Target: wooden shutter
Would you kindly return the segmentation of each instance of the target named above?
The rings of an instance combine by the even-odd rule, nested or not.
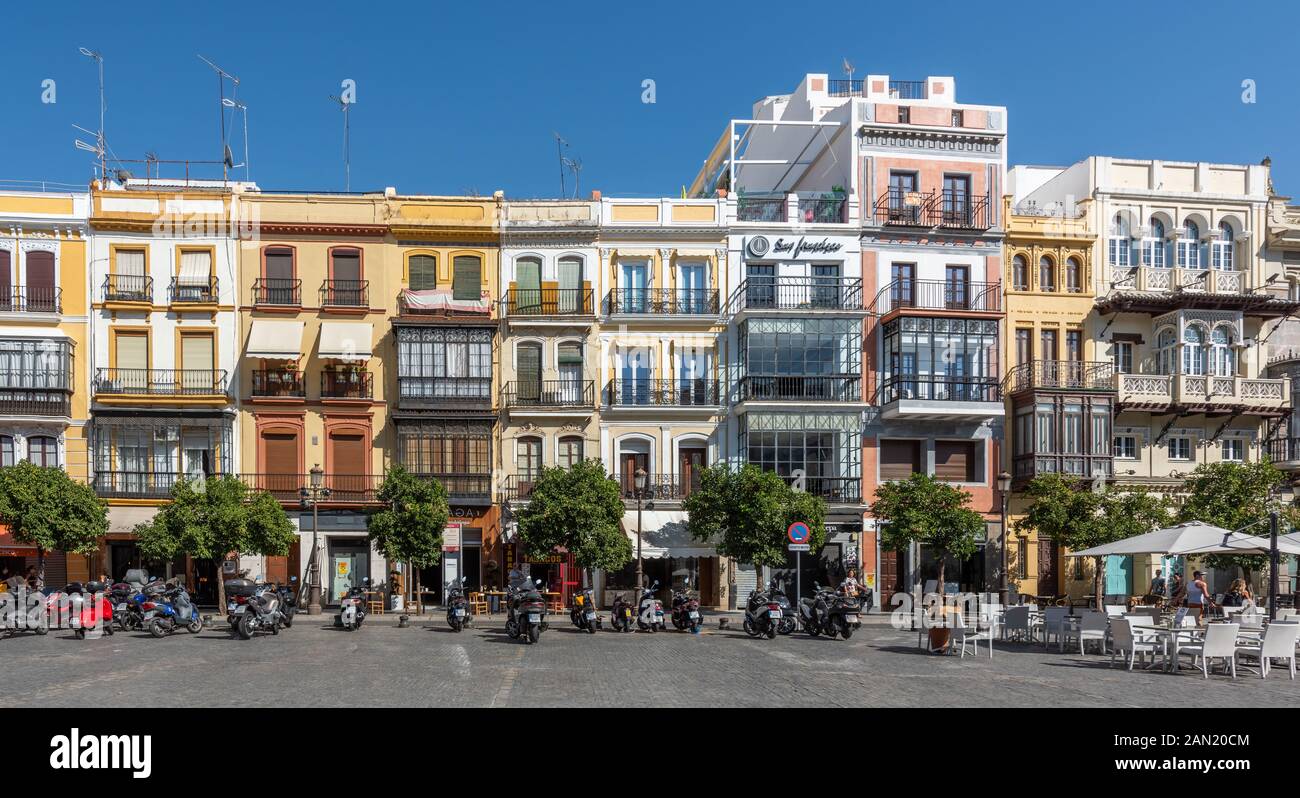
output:
[[[291,433],[264,433],[262,439],[266,471],[271,474],[298,474],[298,435]]]
[[[414,291],[431,290],[436,287],[436,258],[431,255],[414,255],[409,258],[408,265],[408,283],[409,289]]]
[[[521,344],[517,350],[517,362],[516,366],[518,379],[521,385],[526,384],[533,386],[533,391],[540,390],[541,368],[541,351],[540,346],[533,344]]]
[[[181,368],[187,371],[209,371],[214,369],[214,344],[212,335],[182,335]]]
[[[469,301],[479,300],[481,293],[481,259],[475,256],[456,256],[453,262],[453,299]]]
[[[881,480],[896,480],[909,478],[912,473],[920,471],[919,441],[895,440],[881,440],[879,449],[880,455],[879,471]]]
[[[935,475],[938,480],[948,482],[974,482],[974,442],[935,441]]]
[[[116,369],[124,369],[143,370],[148,368],[148,336],[143,333],[118,333],[115,338],[116,346]]]
[[[26,272],[25,281],[29,291],[29,297],[39,301],[49,301],[53,299],[53,293],[55,285],[55,269],[54,256],[53,252],[35,251],[26,254]]]
[[[265,279],[294,279],[294,271],[293,252],[289,250],[268,250],[265,254]]]
[[[359,281],[361,277],[361,270],[360,253],[354,250],[337,250],[331,253],[331,270],[330,279],[337,281]]]

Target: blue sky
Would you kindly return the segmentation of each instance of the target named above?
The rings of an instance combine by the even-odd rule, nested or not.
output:
[[[506,192],[511,196],[557,196],[560,182],[553,130],[562,133],[583,163],[582,187],[614,195],[675,195],[689,182],[728,119],[745,116],[756,97],[790,91],[807,71],[840,75],[841,58],[848,57],[859,70],[906,79],[953,74],[961,101],[1009,106],[1011,163],[1068,164],[1090,154],[1255,163],[1270,154],[1278,193],[1300,196],[1300,85],[1295,64],[1300,3],[927,2],[747,3],[530,3],[354,2],[213,3],[25,4],[7,10],[5,45],[0,51],[0,180],[39,179],[83,183],[90,178],[90,157],[73,149],[73,122],[93,129],[98,122],[94,63],[77,53],[79,45],[102,51],[106,60],[108,141],[119,158],[216,159],[220,153],[216,77],[195,55],[202,53],[241,78],[238,97],[249,106],[251,178],[266,188],[342,190],[342,118],[328,99],[348,77],[358,84],[352,113],[352,189],[394,186],[406,193]],[[41,81],[56,80],[57,103],[41,103]],[[642,80],[656,81],[656,104],[641,103]],[[1256,81],[1257,102],[1242,103],[1242,80]],[[242,160],[242,144],[235,130],[235,159]]]

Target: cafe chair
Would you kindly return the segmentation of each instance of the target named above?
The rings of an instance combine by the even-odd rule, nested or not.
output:
[[[1135,658],[1145,659],[1145,655],[1149,653],[1154,658],[1155,653],[1164,651],[1162,644],[1150,638],[1145,637],[1141,638],[1135,637],[1131,625],[1131,621],[1127,618],[1111,618],[1110,625],[1112,637],[1111,667],[1114,666],[1115,656],[1119,654],[1124,656],[1127,662],[1128,670],[1132,671]]]
[[[960,647],[959,658],[964,658],[968,644],[972,649],[973,653],[978,656],[978,642],[983,641],[987,643],[990,660],[993,656],[994,626],[981,629],[977,626],[973,628],[966,625],[964,614],[956,611],[953,615],[954,621],[949,645],[956,645]]]
[[[1090,641],[1095,641],[1099,644],[1101,654],[1107,653],[1107,641],[1109,633],[1108,619],[1105,613],[1091,610],[1078,614],[1079,620],[1077,626],[1073,627],[1065,625],[1065,635],[1067,640],[1078,639],[1081,655],[1085,654],[1085,642]]]
[[[1300,637],[1300,623],[1283,621],[1275,621],[1267,626],[1259,643],[1248,642],[1238,648],[1239,653],[1259,659],[1261,678],[1267,678],[1273,659],[1286,660],[1289,669],[1290,677],[1294,681],[1296,674],[1296,645]]]
[[[471,592],[469,595],[470,610],[473,615],[488,614],[489,610],[489,605],[487,599],[482,592]]]
[[[1241,625],[1234,623],[1208,623],[1202,642],[1198,643],[1179,644],[1180,653],[1186,652],[1193,655],[1193,666],[1200,662],[1204,678],[1208,679],[1209,664],[1212,660],[1221,659],[1228,665],[1232,678],[1236,679],[1236,665],[1237,655],[1243,648],[1237,645],[1237,637]]]

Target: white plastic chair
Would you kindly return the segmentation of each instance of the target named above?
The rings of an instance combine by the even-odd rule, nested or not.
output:
[[[1237,652],[1242,649],[1237,644],[1237,636],[1241,625],[1234,623],[1213,623],[1208,625],[1202,642],[1180,645],[1180,653],[1191,653],[1193,657],[1193,667],[1199,660],[1203,673],[1203,677],[1207,679],[1210,660],[1221,659],[1228,664],[1232,678],[1236,679],[1236,666]]]
[[[1259,658],[1261,679],[1267,677],[1273,659],[1282,659],[1288,662],[1290,677],[1294,681],[1296,674],[1296,645],[1300,637],[1300,622],[1276,621],[1268,625],[1259,644],[1248,643],[1239,647],[1238,652]]]
[[[1030,617],[1029,606],[1014,606],[1006,609],[1002,629],[1004,639],[1016,638],[1021,640],[1032,639],[1033,634],[1030,625]]]
[[[1090,640],[1097,641],[1102,654],[1106,654],[1109,629],[1108,617],[1103,613],[1098,611],[1089,610],[1078,614],[1078,624],[1076,628],[1066,627],[1066,636],[1071,639],[1078,639],[1080,647],[1080,655],[1085,654],[1085,643]]]
[[[1054,635],[1062,651],[1064,647],[1065,630],[1066,624],[1065,619],[1068,613],[1068,609],[1063,607],[1049,607],[1044,610],[1042,623],[1043,635],[1043,643],[1046,648],[1051,639]]]
[[[1123,605],[1104,605],[1105,612],[1108,617],[1122,617],[1126,612],[1126,607]]]
[[[1113,667],[1116,654],[1123,654],[1126,658],[1128,670],[1132,671],[1135,658],[1144,658],[1148,652],[1153,656],[1159,651],[1163,651],[1163,647],[1158,643],[1148,638],[1135,638],[1130,619],[1121,617],[1112,619],[1110,623],[1112,638],[1111,665]]]
[[[952,643],[960,646],[960,658],[964,658],[968,642],[972,648],[974,654],[978,657],[978,642],[982,640],[986,642],[988,646],[990,659],[993,659],[993,632],[992,628],[980,630],[977,625],[974,629],[967,627],[963,613],[954,613],[954,625],[952,631]]]

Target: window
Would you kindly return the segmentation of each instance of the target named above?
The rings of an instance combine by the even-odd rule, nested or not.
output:
[[[401,462],[412,474],[435,475],[461,478],[474,475],[491,475],[491,423],[469,421],[462,423],[448,421],[435,423],[424,422],[398,424],[397,431]]]
[[[968,309],[970,300],[970,291],[969,268],[963,265],[947,265],[945,269],[945,307],[953,309]]]
[[[1113,355],[1115,372],[1123,374],[1133,374],[1133,343],[1126,341],[1120,341],[1113,344]]]
[[[146,332],[129,332],[117,331],[114,337],[115,349],[114,365],[119,379],[138,380],[145,377],[144,371],[149,368],[149,338]],[[145,387],[138,383],[122,387]]]
[[[478,328],[427,327],[394,327],[397,340],[399,397],[407,399],[438,398],[486,399],[490,397],[492,358],[492,330]],[[532,379],[532,375],[519,371],[519,380]]]
[[[15,465],[15,445],[13,436],[4,435],[0,435],[0,467],[6,467]]]
[[[1056,288],[1055,271],[1055,266],[1052,260],[1048,256],[1043,256],[1040,260],[1039,287],[1041,291],[1048,292],[1055,292]]]
[[[136,300],[148,298],[147,256],[145,249],[120,249],[114,251],[114,272],[110,278],[107,299],[117,299]]]
[[[1189,375],[1203,375],[1207,373],[1206,354],[1206,343],[1204,330],[1199,326],[1193,325],[1186,328],[1183,338],[1183,366],[1182,373]]]
[[[1203,268],[1201,261],[1199,236],[1200,236],[1199,228],[1194,221],[1188,220],[1185,224],[1182,232],[1177,242],[1177,266],[1181,268],[1198,269]]]
[[[1062,448],[1060,453],[1069,454],[1083,454],[1083,409],[1081,404],[1077,403],[1065,404],[1062,416],[1061,439]]]
[[[941,481],[959,483],[973,483],[979,481],[979,462],[982,449],[973,441],[936,441],[934,445],[935,457],[935,478]]]
[[[1130,460],[1137,460],[1137,440],[1136,436],[1130,435],[1123,435],[1114,437],[1114,455],[1117,459]]]
[[[301,293],[295,277],[295,269],[294,250],[287,248],[267,248],[263,254],[264,262],[261,288],[256,293],[255,301],[260,304],[283,305],[298,305],[301,300]]]
[[[914,305],[916,299],[915,264],[905,263],[892,263],[891,268],[891,284],[892,306],[897,307],[910,307]]]
[[[1057,440],[1056,427],[1052,403],[1038,403],[1035,410],[1036,418],[1036,451],[1040,453],[1057,453]]]
[[[1221,441],[1221,459],[1225,461],[1244,462],[1245,458],[1245,441],[1239,438],[1235,439],[1228,438]]]
[[[1210,368],[1213,375],[1221,377],[1230,377],[1235,376],[1236,370],[1235,350],[1233,346],[1231,333],[1224,327],[1220,326],[1213,330],[1211,338],[1211,353]]]
[[[1177,339],[1173,329],[1166,327],[1159,332],[1157,338],[1157,345],[1159,373],[1165,375],[1171,375],[1177,373]]]
[[[961,110],[953,110],[951,114],[951,127],[964,127],[964,112]]]
[[[520,482],[529,483],[535,482],[540,477],[541,467],[541,451],[542,443],[539,438],[520,438],[517,442],[517,471]]]
[[[1212,267],[1217,270],[1232,270],[1234,266],[1234,233],[1230,224],[1224,222],[1219,225],[1218,234],[1211,244],[1211,255]]]
[[[28,439],[28,460],[37,466],[48,467],[58,467],[58,452],[57,439],[51,436],[33,436]]]
[[[909,204],[908,197],[918,191],[918,176],[916,172],[906,172],[890,171],[888,220],[892,222],[907,223],[917,223],[920,218],[921,208],[920,204]]]
[[[907,479],[914,473],[924,472],[920,462],[920,450],[919,441],[911,440],[880,440],[879,467],[879,477],[882,481]]]
[[[436,289],[436,258],[432,255],[421,254],[419,255],[411,255],[408,260],[408,288],[413,291],[423,291]]]
[[[992,320],[904,317],[885,323],[883,349],[887,371],[883,401],[914,399],[949,401],[999,401],[998,386],[1001,375],[998,357],[999,344],[998,325]],[[854,340],[850,352],[861,345]]]
[[[1027,579],[1029,571],[1028,564],[1028,541],[1026,537],[1018,537],[1016,561],[1017,578],[1022,579]]]
[[[910,106],[898,106],[898,122],[905,124],[910,123]]]
[[[1015,332],[1016,349],[1017,365],[1028,363],[1033,359],[1032,354],[1032,328],[1018,328]]]
[[[583,438],[570,436],[558,439],[557,460],[559,466],[568,469],[578,464],[583,458]]]
[[[1057,330],[1045,329],[1040,331],[1040,359],[1052,361],[1057,360],[1059,356]]]
[[[1067,258],[1065,273],[1065,281],[1067,293],[1080,293],[1082,290],[1082,265],[1078,258],[1074,257]]]
[[[1020,255],[1013,256],[1012,267],[1012,285],[1014,290],[1029,290],[1028,266],[1026,259]]]
[[[1149,224],[1150,230],[1150,235],[1142,239],[1142,255],[1143,265],[1158,268],[1164,268],[1168,265],[1166,258],[1166,230],[1164,225],[1159,219],[1152,217]]]
[[[1067,330],[1065,339],[1066,343],[1066,360],[1074,362],[1082,361],[1083,357],[1082,348],[1082,330]]]
[[[1191,448],[1191,441],[1190,437],[1180,436],[1182,437],[1171,437],[1168,441],[1168,455],[1170,460],[1187,461],[1192,459]]]
[[[741,326],[739,343],[742,371],[748,389],[770,398],[809,399],[828,399],[842,401],[858,401],[860,391],[862,330],[859,322],[846,319],[750,319]]]
[[[1108,261],[1112,267],[1128,267],[1132,265],[1131,238],[1129,226],[1122,214],[1117,214],[1114,218],[1108,240]]]
[[[453,261],[453,299],[465,301],[475,301],[481,298],[481,259],[476,256],[456,256]]]

